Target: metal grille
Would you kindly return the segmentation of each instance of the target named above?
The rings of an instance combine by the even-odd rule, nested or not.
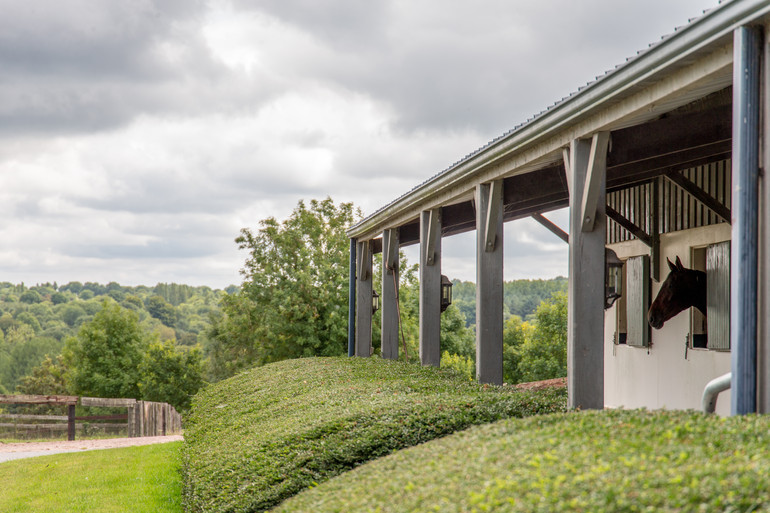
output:
[[[726,222],[669,179],[663,178],[607,194],[607,204],[648,234],[652,224],[651,211],[653,188],[658,187],[659,202],[658,213],[659,233],[666,233]],[[731,160],[727,159],[706,165],[694,167],[682,171],[683,175],[726,207],[731,209]],[[608,218],[607,229],[607,244],[635,239],[635,236],[612,220]]]
[[[625,293],[627,300],[626,306],[627,310],[627,344],[631,346],[644,347],[649,346],[649,326],[647,320],[647,313],[649,309],[650,285],[650,274],[649,257],[644,255],[629,258],[626,262],[627,278],[627,288]]]
[[[708,333],[708,349],[729,350],[730,344],[730,240],[717,244],[709,245],[707,249],[706,261],[707,283],[707,311]]]

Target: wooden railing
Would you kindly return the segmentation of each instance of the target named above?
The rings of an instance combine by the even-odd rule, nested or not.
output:
[[[99,398],[53,395],[0,395],[0,404],[57,405],[66,407],[68,415],[0,414],[0,427],[10,427],[26,429],[63,429],[66,421],[68,440],[74,440],[77,421],[86,422],[112,420],[125,421],[121,423],[98,423],[104,427],[126,427],[127,437],[160,436],[182,433],[181,416],[170,404],[122,398]],[[82,407],[99,407],[126,408],[127,412],[123,414],[82,416],[76,416],[76,407],[79,403]],[[58,421],[53,424],[21,424],[17,422],[2,423],[2,419],[16,421],[32,420],[43,421]]]

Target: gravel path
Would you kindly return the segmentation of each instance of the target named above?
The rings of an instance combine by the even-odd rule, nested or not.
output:
[[[87,440],[62,441],[23,443],[0,443],[0,463],[11,460],[36,456],[69,452],[79,452],[89,450],[106,449],[171,442],[183,440],[183,436],[178,435],[165,436]]]

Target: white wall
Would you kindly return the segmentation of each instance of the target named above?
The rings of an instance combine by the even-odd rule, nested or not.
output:
[[[689,349],[685,361],[685,347],[690,321],[689,308],[668,321],[660,330],[652,330],[650,348],[642,348],[613,344],[613,336],[615,331],[616,305],[605,311],[605,406],[610,407],[661,409],[700,409],[702,393],[705,385],[712,379],[731,371],[730,353],[703,349]],[[679,255],[685,267],[690,267],[690,248],[730,240],[730,225],[724,224],[698,228],[661,235],[660,283],[653,280],[651,302],[655,298],[669,271],[666,258],[674,261]],[[638,240],[611,245],[621,259],[636,255],[649,254],[649,248]],[[730,395],[729,390],[719,395],[717,403],[717,414],[726,415],[730,413]]]

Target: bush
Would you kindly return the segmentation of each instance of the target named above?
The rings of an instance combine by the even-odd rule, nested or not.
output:
[[[378,460],[303,493],[281,505],[276,512],[327,512],[352,511],[457,513],[462,512],[640,512],[769,511],[770,505],[766,479],[770,470],[770,447],[765,439],[770,426],[769,416],[741,416],[722,418],[691,412],[614,411],[570,413],[509,420],[474,428]]]
[[[186,419],[183,458],[184,503],[187,512],[262,511],[307,488],[373,459],[468,427],[501,419],[565,410],[565,390],[534,392],[474,384],[453,372],[373,358],[310,358],[281,362],[254,369],[208,387],[194,398],[192,411]]]

